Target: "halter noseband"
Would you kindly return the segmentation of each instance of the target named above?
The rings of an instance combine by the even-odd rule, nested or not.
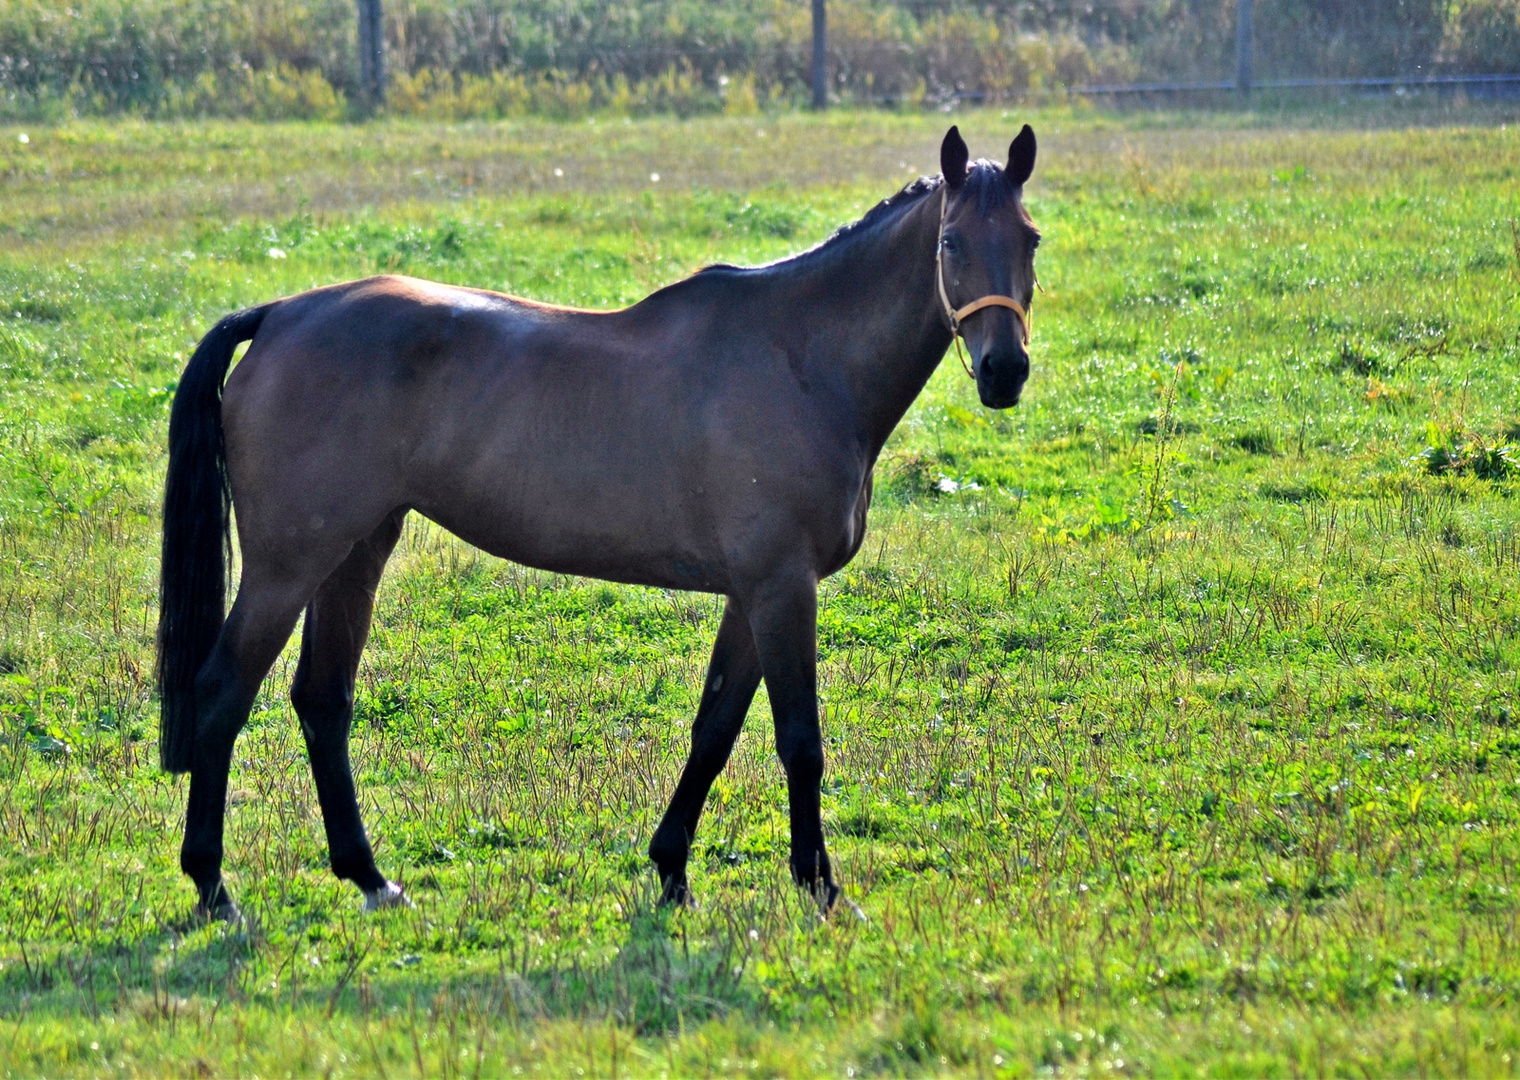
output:
[[[988,307],[1001,306],[1011,310],[1018,320],[1026,348],[1030,340],[1029,320],[1025,307],[1010,297],[996,294],[984,296],[956,309],[949,299],[943,277],[942,257],[945,221],[948,202],[948,181],[941,187],[942,195],[938,238],[936,245],[936,285],[943,312],[951,329],[958,356],[969,377],[975,378],[960,349],[961,325],[967,317]]]

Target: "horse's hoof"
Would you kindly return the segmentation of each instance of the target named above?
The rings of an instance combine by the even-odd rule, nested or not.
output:
[[[193,917],[197,923],[207,924],[220,922],[232,926],[241,926],[244,922],[244,917],[239,907],[229,899],[223,899],[212,905],[198,903],[194,908]]]
[[[695,909],[696,905],[693,899],[687,882],[683,875],[682,879],[669,878],[663,884],[658,906]]]
[[[837,904],[843,897],[842,891],[838,885],[830,881],[826,881],[803,885],[818,905],[820,918],[826,920],[835,909]],[[847,900],[843,901],[847,904],[851,903]]]
[[[367,913],[373,913],[386,909],[400,907],[410,908],[416,907],[400,886],[388,880],[382,888],[364,891],[363,911]]]

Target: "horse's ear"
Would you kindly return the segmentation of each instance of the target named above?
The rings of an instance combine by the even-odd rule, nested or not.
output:
[[[1037,148],[1035,133],[1026,123],[1010,145],[1009,157],[1005,172],[1007,179],[1015,186],[1022,186],[1032,174],[1035,164]]]
[[[957,126],[952,126],[944,138],[941,148],[941,167],[944,178],[950,189],[958,189],[966,180],[969,158],[969,149],[960,134]]]

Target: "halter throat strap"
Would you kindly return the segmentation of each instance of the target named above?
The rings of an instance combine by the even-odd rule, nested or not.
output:
[[[942,195],[939,227],[936,248],[936,285],[943,312],[953,336],[958,341],[962,334],[961,325],[967,317],[986,308],[995,306],[1007,308],[1013,312],[1019,322],[1024,344],[1028,345],[1030,338],[1028,315],[1024,307],[1011,297],[996,294],[984,296],[956,309],[949,299],[944,280],[942,256],[945,224],[948,202],[948,181],[941,188]]]

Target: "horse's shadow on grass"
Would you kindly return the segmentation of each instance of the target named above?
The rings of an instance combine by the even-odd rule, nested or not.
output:
[[[22,940],[6,948],[0,972],[0,1017],[15,1019],[27,1015],[95,1016],[152,1001],[171,1009],[192,995],[226,995],[238,991],[238,982],[256,948],[246,928],[227,928],[198,936],[190,932],[200,928],[188,918],[176,924],[162,924],[139,936],[75,945],[41,944]]]
[[[752,944],[737,923],[693,936],[683,913],[642,903],[632,906],[618,950],[605,961],[535,960],[525,948],[494,952],[495,964],[472,963],[465,971],[437,972],[422,957],[380,958],[364,941],[374,939],[361,929],[319,971],[310,967],[302,948],[306,935],[297,932],[278,945],[265,937],[256,916],[241,926],[166,925],[133,939],[92,946],[21,947],[0,967],[0,1018],[17,1020],[25,1016],[99,1017],[132,1012],[151,1022],[216,1011],[230,1003],[258,1003],[270,1008],[355,1017],[376,1013],[452,1013],[516,1023],[550,1019],[606,1019],[652,1035],[758,1006],[744,981]]]
[[[751,1009],[758,1003],[742,979],[749,960],[749,941],[731,928],[696,938],[690,937],[679,913],[653,908],[633,914],[618,952],[605,962],[585,966],[577,962],[523,965],[514,971],[503,963],[493,975],[475,975],[439,988],[440,992],[490,1008],[502,1016],[515,1019],[600,1018],[633,1027],[642,1035],[677,1031],[684,1025]],[[414,1001],[420,988],[399,978],[370,991],[385,1000],[397,995]],[[363,1008],[362,995],[354,993],[344,1008]]]

